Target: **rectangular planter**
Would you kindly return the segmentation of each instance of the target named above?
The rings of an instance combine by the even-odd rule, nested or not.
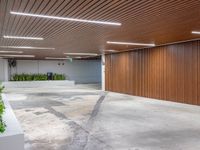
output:
[[[24,134],[22,129],[11,107],[9,103],[4,94],[2,94],[2,97],[6,108],[4,113],[3,116],[3,121],[4,121],[6,125],[6,129],[4,133],[0,134],[0,150],[24,150]]]
[[[3,82],[3,86],[5,86],[7,88],[30,88],[45,87],[63,86],[74,86],[75,84],[75,82],[73,81],[67,80],[64,80],[60,81],[15,81]]]

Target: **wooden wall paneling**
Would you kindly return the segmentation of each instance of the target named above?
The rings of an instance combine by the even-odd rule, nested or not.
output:
[[[143,84],[143,91],[144,95],[143,93],[144,97],[148,97],[148,50],[147,48],[144,52],[143,50],[143,65],[144,69],[143,76],[144,81]]]
[[[179,44],[178,46],[177,44],[177,80],[176,78],[177,82],[177,101],[180,102],[184,102],[184,46],[183,44]]]
[[[141,96],[141,87],[142,89],[141,84],[141,80],[142,82],[141,75],[142,75],[141,72],[142,72],[141,69],[142,69],[141,64],[141,56],[142,58],[141,50],[139,50],[138,53],[138,57],[137,70],[137,95],[140,96]]]
[[[168,48],[168,51],[166,51],[166,64],[167,62],[166,69],[166,100],[171,100],[171,96],[170,98],[171,94],[171,50],[170,46],[166,47]]]
[[[118,81],[118,84],[119,86],[121,81],[122,85],[121,83],[122,88],[122,92],[124,93],[127,93],[126,88],[126,77],[125,73],[126,75],[125,70],[126,70],[125,67],[126,63],[125,58],[125,53],[123,53],[121,58],[119,54],[119,58],[120,60],[118,64],[119,67],[121,63],[122,64],[121,67],[121,72],[120,81]],[[120,87],[119,90],[120,92]]]
[[[133,94],[133,90],[134,86],[133,82],[134,78],[134,74],[132,73],[134,73],[133,68],[133,62],[134,54],[132,53],[128,53],[128,59],[129,57],[128,65],[128,69],[130,73],[129,78],[129,82],[128,80],[129,86],[129,93],[132,94]]]
[[[118,84],[117,80],[118,82],[118,77],[121,76],[121,69],[120,71],[121,67],[120,69],[117,65],[119,55],[115,56],[117,57],[112,57],[112,66],[111,64],[112,68],[112,76],[113,80],[112,85],[114,89],[115,92],[121,92],[119,91],[118,90],[118,86],[117,82]]]
[[[137,51],[134,51],[130,53],[132,54],[131,61],[132,67],[130,67],[132,71],[132,82],[131,83],[133,87],[132,92],[133,95],[137,95],[137,86],[138,82],[137,78],[138,66],[137,64],[138,60],[138,55]]]
[[[130,85],[130,81],[129,83],[130,79],[130,75],[129,66],[129,61],[130,61],[129,57],[129,53],[126,52],[125,55],[126,53],[124,60],[125,58],[126,63],[125,61],[125,70],[124,74],[126,75],[126,90],[127,92],[125,93],[129,94],[130,92],[130,87],[129,89]],[[129,73],[127,73],[128,71]]]
[[[198,52],[197,48],[198,42],[193,42],[191,43],[192,49],[192,74],[193,72],[192,77],[192,101],[193,99],[192,104],[198,105],[197,104],[199,103],[197,102],[198,96]]]
[[[197,100],[198,105],[200,105],[200,42],[199,40],[197,44],[197,48],[198,54],[197,52],[198,58],[198,96],[197,94],[198,98],[198,102]]]
[[[127,51],[126,55],[127,54],[126,58],[127,56],[127,72],[126,70],[127,76],[127,82],[128,94],[132,94],[133,84],[132,85],[133,77],[133,62],[132,61],[133,57],[133,53],[128,53]]]
[[[139,50],[128,52],[121,53],[108,55],[106,58],[107,59],[106,66],[110,69],[106,69],[106,80],[111,80],[106,82],[107,89],[112,91],[126,93],[134,95],[154,98],[167,100],[197,105],[200,105],[200,45],[200,41],[194,41],[185,43],[171,45],[152,48]]]
[[[185,67],[184,72],[185,75],[184,78],[185,83],[184,88],[184,101],[185,103],[189,103],[189,99],[191,101],[193,101],[192,98],[193,98],[192,95],[192,80],[193,76],[192,78],[193,73],[192,66],[193,65],[192,60],[192,50],[191,45],[192,47],[191,43],[185,43],[184,50],[185,56],[184,54],[185,59],[184,64],[185,62],[184,67]]]
[[[153,81],[153,77],[152,79],[153,75],[153,70],[152,72],[153,68],[153,67],[152,63],[153,65],[152,60],[153,60],[152,53],[152,49],[149,49],[149,54],[148,52],[149,60],[149,68],[148,66],[149,70],[149,79],[148,77],[149,83],[149,94],[148,92],[149,96],[149,97],[153,97],[153,93],[152,95],[153,91],[153,83],[152,85]]]
[[[109,65],[110,63],[109,76],[110,81],[109,84],[109,88],[111,91],[114,87],[113,86],[113,69],[114,67],[112,65],[113,62],[112,57],[114,56],[110,55],[109,60],[110,60]]]
[[[144,58],[145,54],[145,50],[144,50],[142,51],[141,52],[141,95],[145,96],[145,83],[144,85],[145,79],[144,77],[145,73],[145,59]]]
[[[172,71],[173,71],[171,76],[172,78],[172,85],[173,87],[170,88],[174,90],[170,91],[172,92],[172,98],[173,100],[177,100],[177,46],[175,45],[173,45],[172,50]]]
[[[166,100],[167,98],[167,68],[166,70],[167,66],[167,54],[166,56],[167,51],[166,51],[162,48],[161,48],[163,55],[163,71],[162,69],[163,75],[163,92],[162,99]]]
[[[147,68],[148,70],[148,80],[147,78],[148,82],[148,93],[147,91],[148,97],[151,97],[151,93],[150,95],[151,91],[151,89],[150,82],[151,84],[150,80],[151,74],[151,70],[150,65],[151,67],[150,58],[150,50],[152,49],[148,49],[147,51],[147,55],[148,59],[147,58],[148,64]]]
[[[158,95],[158,99],[162,99],[162,80],[163,82],[162,76],[162,72],[163,74],[162,69],[163,59],[161,59],[162,57],[162,52],[161,54],[162,50],[161,52],[161,47],[159,48],[159,52],[158,63],[157,61],[159,68],[158,69],[159,71],[158,82],[159,80],[158,85],[158,91],[159,91]]]
[[[156,61],[156,57],[155,52],[156,52],[153,48],[150,53],[151,54],[150,58],[151,56],[151,67],[152,65],[151,72],[152,72],[151,77],[152,75],[151,79],[152,87],[151,85],[152,91],[152,93],[151,94],[153,98],[156,98],[156,81],[157,83],[156,74],[156,68],[157,66]]]
[[[155,98],[159,99],[160,89],[159,85],[160,87],[160,79],[159,81],[160,75],[160,62],[161,64],[159,57],[160,59],[160,50],[159,52],[160,48],[160,46],[158,49],[154,49],[155,53],[154,52],[155,58],[155,80],[156,78],[155,83]]]
[[[160,50],[160,56],[159,60],[160,64],[160,80],[159,78],[160,82],[160,92],[159,99],[164,99],[164,83],[165,85],[164,80],[164,50],[163,52],[162,48],[158,49]]]
[[[134,77],[133,70],[133,53],[132,52],[128,53],[127,51],[128,55],[128,59],[129,59],[128,63],[129,77],[129,94],[133,94],[134,85],[136,84],[133,84]]]

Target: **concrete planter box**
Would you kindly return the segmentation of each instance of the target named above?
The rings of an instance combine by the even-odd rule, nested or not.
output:
[[[6,108],[4,113],[3,116],[3,120],[6,124],[6,131],[3,133],[1,134],[0,132],[0,149],[3,150],[24,150],[24,134],[22,129],[17,119],[16,118],[10,105],[4,94],[2,94],[2,97]]]
[[[64,80],[60,81],[15,81],[3,82],[3,86],[5,86],[7,88],[29,88],[44,87],[62,86],[73,86],[76,84],[74,83],[76,82],[67,80]]]

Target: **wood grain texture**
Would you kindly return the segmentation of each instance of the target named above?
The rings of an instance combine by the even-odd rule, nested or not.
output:
[[[200,41],[191,41],[193,42],[188,42],[171,45],[162,46],[153,48],[149,48],[145,49],[106,55],[106,90],[134,95],[160,99],[189,104],[200,105]]]
[[[36,59],[44,59],[44,57],[63,57],[65,52],[85,52],[100,53],[104,50],[112,49],[122,51],[137,48],[139,46],[115,45],[106,44],[106,41],[120,41],[146,43],[154,43],[157,45],[180,41],[196,39],[200,36],[191,34],[191,30],[199,30],[200,23],[199,19],[200,11],[200,0],[127,0],[0,0],[0,46],[22,46],[45,47],[53,47],[57,50],[31,50],[25,49],[24,54],[32,54],[36,55]],[[123,26],[117,27],[93,24],[59,20],[21,16],[11,15],[10,11],[24,12],[29,13],[63,17],[79,18],[82,19],[107,21],[114,22],[121,22]],[[22,40],[16,39],[3,39],[3,35],[25,36],[42,37],[46,40],[43,41]],[[142,61],[138,65],[146,66],[143,63],[143,54],[138,62]],[[153,86],[161,83],[152,81]],[[168,71],[173,71],[172,68],[168,68]],[[158,69],[155,65],[151,67]],[[159,90],[154,88],[148,90]],[[138,86],[142,85],[143,81],[138,85]],[[149,61],[158,61],[156,60],[146,60]],[[137,91],[140,93],[143,91]]]

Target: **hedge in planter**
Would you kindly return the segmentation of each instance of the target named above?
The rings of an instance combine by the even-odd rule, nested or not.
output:
[[[44,81],[48,80],[47,74],[16,74],[12,77],[12,81]],[[53,80],[64,80],[66,79],[65,76],[66,75],[60,74],[53,74]]]
[[[5,130],[6,125],[5,124],[3,121],[2,117],[5,110],[5,107],[3,102],[2,97],[1,95],[4,88],[1,86],[0,87],[0,133],[3,133]]]

